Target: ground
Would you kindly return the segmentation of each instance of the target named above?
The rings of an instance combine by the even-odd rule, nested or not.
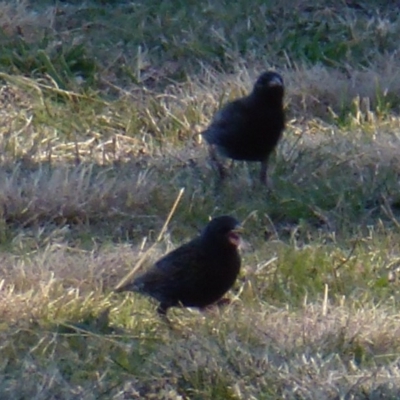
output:
[[[281,1],[241,0],[234,2],[148,1],[41,1],[0,2],[0,116],[0,297],[0,399],[398,399],[400,395],[400,329],[398,269],[400,265],[399,123],[400,91],[399,3],[395,1]],[[171,310],[169,326],[155,314],[156,302],[137,294],[114,294],[113,289],[123,279],[146,269],[157,258],[195,236],[211,217],[228,213],[243,221],[242,271],[227,307],[202,312],[184,309]],[[257,74],[269,68],[282,73],[286,86],[287,129],[271,163],[271,192],[256,183],[258,165],[236,163],[226,184],[219,188],[200,134],[222,103],[249,92]]]

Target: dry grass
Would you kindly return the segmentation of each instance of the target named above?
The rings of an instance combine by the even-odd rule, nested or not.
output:
[[[1,314],[3,320],[2,329],[2,366],[4,375],[1,386],[2,397],[75,398],[153,398],[173,399],[178,398],[288,398],[367,398],[397,397],[399,380],[398,361],[398,317],[395,304],[377,306],[365,301],[361,307],[354,304],[354,299],[341,298],[339,304],[326,299],[309,304],[305,299],[300,307],[273,307],[242,292],[228,309],[206,315],[177,310],[173,317],[175,329],[171,331],[155,315],[153,306],[149,309],[147,301],[138,297],[119,298],[104,293],[104,284],[112,273],[121,270],[121,265],[136,261],[132,251],[124,245],[94,252],[77,251],[58,244],[49,245],[37,254],[31,254],[23,264],[11,258],[2,260],[2,267],[8,269],[9,280],[18,284],[12,287],[3,282]],[[109,308],[109,320],[103,316],[94,317]],[[262,272],[256,276],[262,281],[266,277]],[[24,386],[17,385],[18,379],[24,379]]]
[[[392,13],[396,5],[375,1],[349,3],[296,1],[273,6],[256,1],[238,1],[227,8],[222,2],[208,5],[152,2],[100,4],[0,2],[1,53],[0,124],[0,336],[0,397],[4,399],[357,399],[399,399],[398,269],[400,257],[399,132],[399,18]],[[193,310],[172,310],[172,330],[156,317],[154,302],[137,295],[114,295],[112,289],[145,256],[142,269],[198,232],[211,216],[229,213],[245,221],[242,274],[231,294],[231,306],[203,314]],[[226,186],[217,190],[200,133],[221,103],[248,92],[258,72],[271,67],[282,72],[287,86],[286,103],[289,123],[272,165],[273,194],[252,183],[256,166],[237,163]],[[186,189],[164,233],[159,233],[181,188]]]

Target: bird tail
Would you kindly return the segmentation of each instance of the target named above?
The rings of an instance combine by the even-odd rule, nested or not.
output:
[[[135,282],[130,282],[132,283],[128,283],[118,288],[114,289],[114,292],[119,293],[127,291],[137,292],[138,290],[138,288]]]

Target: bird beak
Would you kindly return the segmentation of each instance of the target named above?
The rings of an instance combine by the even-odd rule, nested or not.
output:
[[[282,81],[278,76],[274,76],[269,82],[268,85],[273,87],[274,86],[283,86],[283,82]]]
[[[228,239],[230,243],[236,247],[239,247],[241,243],[241,239],[240,235],[243,231],[243,227],[239,226],[234,229],[228,232]]]

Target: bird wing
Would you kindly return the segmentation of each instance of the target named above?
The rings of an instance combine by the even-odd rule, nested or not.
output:
[[[229,103],[216,113],[210,125],[202,134],[208,143],[219,146],[224,146],[228,140],[228,144],[232,140],[232,136],[236,131],[240,131],[246,128],[247,107],[246,107],[242,99],[240,99]]]
[[[190,242],[181,246],[168,254],[159,260],[146,272],[135,280],[135,285],[138,291],[156,291],[171,292],[175,292],[183,284],[187,285],[190,280],[195,276],[195,270],[198,269],[198,265],[202,265],[202,261],[204,257],[199,249],[198,239],[195,239]]]

